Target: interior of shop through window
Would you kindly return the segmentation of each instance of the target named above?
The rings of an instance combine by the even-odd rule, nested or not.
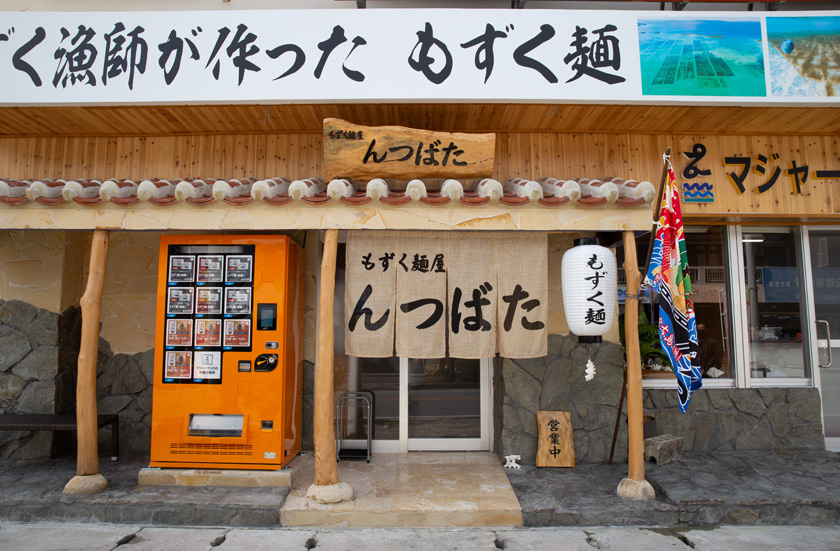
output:
[[[726,227],[714,226],[685,226],[685,237],[692,293],[698,331],[698,355],[703,377],[707,379],[734,379],[732,355],[732,325],[729,313],[730,279],[727,272]],[[651,295],[647,292],[642,298],[639,325],[640,347],[643,364],[643,379],[674,379],[672,369],[659,343],[658,322],[658,309],[652,306]],[[650,234],[645,233],[636,238],[637,256],[641,264],[638,269],[644,273],[649,252]],[[623,343],[625,279],[623,269],[619,269],[619,312]],[[621,242],[609,236],[601,240],[606,243],[613,241],[619,266],[624,263],[624,249]]]
[[[805,377],[809,375],[806,365],[803,344],[803,326],[805,302],[800,293],[800,259],[802,255],[797,229],[781,227],[753,229],[744,228],[742,242],[745,275],[751,377],[760,379],[777,377]]]

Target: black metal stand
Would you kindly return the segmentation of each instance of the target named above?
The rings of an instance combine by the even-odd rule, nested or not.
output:
[[[371,455],[373,432],[374,400],[374,394],[369,391],[345,391],[338,399],[336,405],[335,425],[336,439],[336,454],[337,462],[341,459],[365,459],[369,464]],[[366,408],[367,418],[367,443],[366,448],[343,448],[343,442],[346,435],[348,411],[351,404],[357,407],[359,401]]]

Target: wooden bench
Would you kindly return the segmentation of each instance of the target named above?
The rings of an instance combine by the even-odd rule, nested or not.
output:
[[[20,431],[27,430],[77,431],[77,425],[76,414],[10,414],[8,415],[0,415],[0,430],[7,430]],[[111,444],[112,456],[112,461],[117,461],[119,453],[119,414],[98,415],[98,429],[110,425],[112,426]]]

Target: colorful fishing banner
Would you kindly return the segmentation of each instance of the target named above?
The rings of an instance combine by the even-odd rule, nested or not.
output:
[[[701,372],[697,354],[698,348],[697,329],[692,298],[679,195],[673,170],[669,157],[664,156],[667,167],[667,180],[663,191],[660,212],[652,255],[648,271],[645,277],[645,286],[651,286],[659,295],[659,329],[661,346],[671,362],[678,384],[680,410],[685,414],[691,393],[702,387]]]

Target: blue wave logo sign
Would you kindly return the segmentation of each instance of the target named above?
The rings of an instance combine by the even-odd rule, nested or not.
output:
[[[686,203],[710,203],[715,201],[713,184],[707,182],[705,183],[683,183],[683,201]]]

